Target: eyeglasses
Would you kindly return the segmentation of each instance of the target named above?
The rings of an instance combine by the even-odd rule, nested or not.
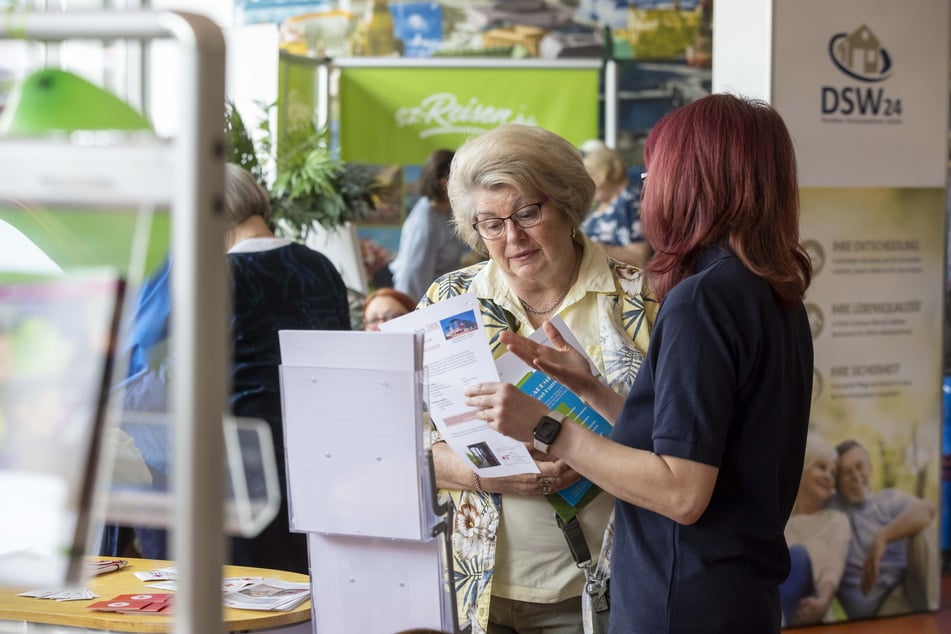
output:
[[[524,206],[508,216],[487,218],[474,222],[471,226],[485,239],[490,240],[497,239],[502,236],[505,230],[505,221],[509,220],[516,226],[522,229],[532,228],[542,221],[542,206],[548,201],[547,197],[537,202]]]

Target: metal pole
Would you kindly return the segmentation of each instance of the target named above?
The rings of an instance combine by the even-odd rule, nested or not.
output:
[[[618,101],[619,95],[617,62],[612,59],[607,59],[604,65],[604,140],[606,145],[611,148],[617,148],[618,132]]]
[[[224,556],[223,523],[223,449],[222,414],[225,408],[228,340],[228,295],[223,248],[222,196],[224,175],[224,97],[225,43],[219,27],[207,17],[185,13],[138,11],[67,12],[63,13],[31,12],[6,13],[0,16],[0,39],[18,38],[56,43],[67,39],[134,39],[175,38],[182,47],[182,111],[180,131],[174,141],[175,174],[172,179],[172,230],[174,266],[172,270],[172,307],[173,353],[176,365],[172,395],[172,412],[175,422],[175,468],[172,479],[176,505],[173,553],[178,560],[179,590],[177,594],[175,632],[182,634],[210,634],[223,632],[221,593],[221,568]]]

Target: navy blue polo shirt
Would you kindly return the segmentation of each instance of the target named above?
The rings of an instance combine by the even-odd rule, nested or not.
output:
[[[768,283],[748,270],[726,246],[708,247],[699,259],[694,273],[676,286],[662,302],[646,357],[611,437],[620,444],[716,466],[720,470],[708,508],[694,525],[684,526],[651,511],[618,500],[611,584],[611,633],[712,632],[779,632],[780,624],[778,586],[789,573],[789,557],[783,531],[798,490],[809,418],[814,350],[804,307],[789,310],[778,306]]]

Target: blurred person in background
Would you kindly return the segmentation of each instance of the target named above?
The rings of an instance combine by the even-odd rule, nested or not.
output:
[[[379,331],[381,324],[414,311],[417,302],[408,295],[392,288],[385,287],[376,289],[369,294],[364,301],[362,317],[364,331]]]
[[[268,424],[273,441],[282,501],[276,518],[254,538],[232,537],[227,562],[231,564],[308,573],[309,567],[306,535],[290,532],[289,523],[279,370],[281,358],[278,330],[350,330],[347,290],[339,272],[326,256],[301,244],[275,236],[270,227],[271,206],[268,192],[242,167],[229,163],[225,167],[224,205],[229,224],[225,237],[231,295],[230,329],[232,336],[230,413],[236,416],[261,419]],[[125,410],[167,412],[169,373],[175,372],[173,358],[156,359],[155,353],[147,350],[150,362],[122,384]],[[142,428],[130,432],[153,474],[153,485],[168,481],[168,441]],[[143,558],[169,559],[165,530],[135,528]],[[168,307],[168,268],[158,271],[165,283],[144,285],[150,302]],[[167,333],[167,314],[164,321],[151,319],[152,328]],[[261,492],[262,483],[250,482],[251,495]],[[155,300],[165,294],[164,302]]]
[[[853,529],[844,573],[836,595],[849,618],[863,618],[937,609],[939,582],[939,557],[931,526],[936,516],[934,504],[893,487],[873,492],[870,485],[872,472],[871,460],[866,448],[856,440],[850,439],[837,444],[838,465],[837,491],[827,507],[846,513]]]
[[[784,532],[790,553],[791,569],[789,576],[780,586],[784,625],[797,626],[822,622],[829,612],[843,573],[850,540],[849,519],[840,511],[823,508],[835,493],[837,455],[834,448],[813,432],[809,434],[805,451],[802,477],[794,506]]]
[[[604,248],[608,255],[618,260],[643,268],[650,254],[650,248],[641,230],[641,183],[639,178],[633,181],[629,177],[628,168],[621,154],[600,141],[590,141],[582,145],[585,167],[596,186],[594,206],[580,228],[585,234]]]
[[[422,168],[416,185],[420,196],[402,225],[397,256],[389,266],[393,276],[393,287],[418,301],[432,282],[441,275],[459,267],[468,247],[455,234],[452,223],[452,211],[446,188],[453,152],[447,149],[440,149],[431,154]]]

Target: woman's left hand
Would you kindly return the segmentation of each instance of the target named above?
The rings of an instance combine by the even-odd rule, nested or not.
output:
[[[466,404],[478,408],[478,418],[485,421],[494,429],[507,436],[526,443],[533,443],[533,429],[541,417],[549,412],[549,408],[540,401],[524,393],[512,384],[500,382],[490,382],[470,386],[465,390]]]

